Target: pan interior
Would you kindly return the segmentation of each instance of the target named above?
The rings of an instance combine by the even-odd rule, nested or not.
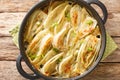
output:
[[[33,65],[35,69],[36,70],[46,76],[58,78],[72,78],[77,76],[82,75],[91,68],[94,64],[100,60],[100,57],[104,49],[101,49],[102,45],[103,34],[101,26],[103,27],[102,23],[98,16],[98,13],[93,15],[91,11],[87,7],[89,6],[84,6],[84,2],[77,4],[77,2],[56,1],[50,2],[48,0],[49,4],[44,5],[42,4],[46,2],[44,2],[38,3],[44,6],[41,7],[37,5],[29,12],[24,20],[21,30],[20,34],[24,36],[22,36],[22,41],[24,48],[24,54],[27,59],[26,60],[31,63],[27,65]],[[76,19],[76,13],[78,18]],[[22,30],[24,32],[21,34]],[[99,57],[98,61],[96,61],[98,58]],[[81,20],[78,19],[79,17]]]

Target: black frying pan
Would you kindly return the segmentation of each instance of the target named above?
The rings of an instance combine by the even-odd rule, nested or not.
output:
[[[81,5],[87,9],[89,12],[90,10],[91,15],[97,20],[99,28],[101,32],[102,37],[101,35],[102,42],[101,40],[101,46],[98,57],[94,64],[85,72],[81,75],[71,78],[55,78],[47,76],[46,76],[42,74],[32,66],[32,65],[27,57],[27,55],[25,53],[25,49],[23,40],[24,40],[25,27],[27,22],[27,20],[34,11],[39,8],[43,8],[49,4],[51,0],[41,0],[39,3],[38,3],[33,7],[32,8],[27,14],[24,19],[21,25],[19,33],[19,41],[20,55],[18,57],[16,65],[19,73],[24,77],[28,79],[33,79],[31,80],[42,78],[46,80],[73,80],[80,79],[85,76],[92,71],[93,71],[98,64],[101,60],[102,57],[105,50],[106,44],[106,31],[104,25],[107,19],[108,14],[105,6],[104,5],[104,4],[97,0],[83,0],[85,1],[81,0],[69,0],[75,2]],[[24,71],[21,65],[21,64],[22,58],[28,66],[34,73],[35,74],[29,74]],[[103,13],[103,17],[102,19],[92,6],[89,5],[94,4],[95,4],[101,8]],[[56,1],[54,0],[52,0],[52,1]]]

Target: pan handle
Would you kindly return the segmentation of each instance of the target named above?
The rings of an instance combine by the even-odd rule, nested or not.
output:
[[[104,4],[98,0],[83,0],[85,1],[89,4],[95,4],[100,7],[103,13],[103,18],[102,18],[104,25],[106,22],[108,17],[108,13],[106,8]]]
[[[16,61],[16,64],[18,72],[24,77],[28,79],[33,79],[31,80],[38,79],[40,78],[36,75],[34,74],[29,74],[24,71],[21,64],[22,60],[22,56],[20,55],[19,55]]]

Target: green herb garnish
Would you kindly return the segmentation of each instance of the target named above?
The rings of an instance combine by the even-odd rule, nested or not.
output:
[[[74,33],[73,31],[71,34],[72,37],[75,37],[76,35],[75,31]]]
[[[56,22],[52,24],[52,26],[53,28],[58,26],[58,23]]]
[[[93,51],[93,48],[89,47],[88,50],[89,52]]]
[[[69,22],[71,20],[70,16],[70,12],[67,12],[66,10],[65,15],[65,16]]]
[[[92,20],[88,20],[87,19],[86,24],[91,25],[93,24],[93,21]]]
[[[57,60],[57,64],[58,64],[62,61],[63,57],[62,57]]]
[[[28,57],[32,60],[34,60],[36,58],[36,54],[30,53],[28,53]]]
[[[44,58],[45,56],[46,55],[42,54],[41,57]]]
[[[57,53],[61,52],[56,48],[53,48],[53,50]]]

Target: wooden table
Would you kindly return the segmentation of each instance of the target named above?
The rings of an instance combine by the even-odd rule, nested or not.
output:
[[[16,66],[16,62],[15,62],[17,57],[19,53],[19,51],[17,47],[14,44],[10,35],[8,31],[12,28],[17,24],[21,22],[24,17],[26,13],[34,4],[38,2],[38,0],[0,0],[0,80],[27,80],[21,76],[17,71]],[[119,47],[119,49],[118,49],[112,54],[103,61],[101,61],[101,62],[95,70],[82,80],[120,80],[120,0],[101,0],[106,6],[108,10],[109,13],[108,20],[105,26],[108,32],[113,38]],[[24,62],[23,65],[26,69],[28,71],[29,71]]]

